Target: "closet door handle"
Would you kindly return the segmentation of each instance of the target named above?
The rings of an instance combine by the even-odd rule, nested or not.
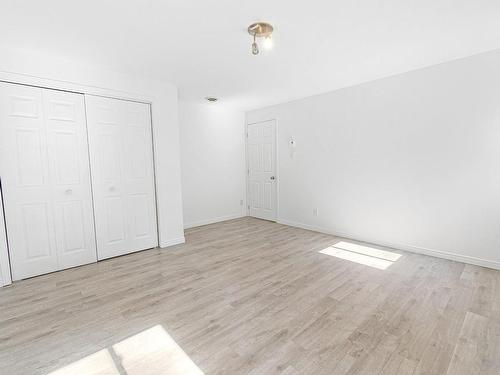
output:
[[[109,189],[111,191],[115,191],[115,186],[110,186]]]
[[[66,189],[65,192],[66,195],[71,195],[73,191],[72,189]]]

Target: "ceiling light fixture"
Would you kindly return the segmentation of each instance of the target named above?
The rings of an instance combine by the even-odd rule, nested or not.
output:
[[[209,97],[205,97],[206,100],[210,102],[214,102],[218,101],[218,98],[214,97],[207,96]]]
[[[264,42],[263,44],[264,48],[268,50],[272,48],[273,44],[272,37],[273,30],[273,26],[267,23],[263,22],[260,22],[252,24],[248,27],[248,33],[253,37],[252,50],[252,54],[255,55],[259,54],[259,48],[257,43],[256,38],[264,38]]]

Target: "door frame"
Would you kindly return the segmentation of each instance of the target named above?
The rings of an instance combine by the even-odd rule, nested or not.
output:
[[[35,87],[38,88],[69,92],[83,95],[85,100],[86,95],[100,96],[115,99],[138,102],[150,105],[153,158],[154,190],[155,197],[156,217],[158,247],[162,247],[162,240],[160,230],[160,216],[158,208],[158,197],[157,174],[159,169],[157,151],[153,113],[153,108],[154,102],[153,97],[147,95],[131,93],[116,90],[69,82],[15,73],[0,71],[0,83],[4,83]],[[0,287],[6,286],[12,284],[11,267],[8,245],[8,234],[5,232],[5,241],[8,246],[0,246],[0,265],[2,272],[0,272]],[[0,223],[5,222],[4,211],[0,212]],[[4,274],[5,270],[9,270],[8,274]],[[92,207],[94,205],[92,196]],[[4,240],[0,237],[0,241]],[[169,242],[165,238],[165,242]]]
[[[9,256],[6,229],[4,218],[3,202],[1,186],[1,179],[0,182],[0,286],[10,285],[12,282],[12,278],[10,264],[10,258]]]
[[[248,126],[251,125],[271,121],[275,121],[275,156],[274,154],[275,161],[275,174],[276,178],[275,182],[276,190],[276,215],[273,222],[279,222],[279,193],[280,181],[279,164],[278,162],[279,158],[278,137],[279,131],[278,126],[278,122],[277,118],[273,118],[265,119],[257,121],[245,122],[245,131],[244,136],[245,142],[245,177],[246,199],[245,212],[246,210],[246,216],[250,216],[249,201],[249,191],[248,187],[249,179],[249,166],[248,143]]]

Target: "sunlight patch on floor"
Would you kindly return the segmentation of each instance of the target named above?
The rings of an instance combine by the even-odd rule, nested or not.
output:
[[[205,375],[163,328],[160,324],[153,327],[128,338],[110,347],[88,356],[67,366],[50,373],[49,375],[66,375],[75,374],[98,375],[149,375],[157,374],[180,375]]]
[[[395,262],[403,255],[393,252],[379,249],[346,241],[341,241],[333,245],[318,252],[331,256],[379,269],[384,270],[391,266]]]
[[[107,349],[104,349],[88,356],[67,366],[50,373],[49,375],[58,375],[81,374],[93,374],[120,375],[120,373],[114,364],[113,358]]]

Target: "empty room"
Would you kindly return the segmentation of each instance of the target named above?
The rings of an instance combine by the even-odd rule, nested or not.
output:
[[[0,5],[0,375],[500,375],[500,2],[492,0],[278,1],[193,0],[1,0]]]

